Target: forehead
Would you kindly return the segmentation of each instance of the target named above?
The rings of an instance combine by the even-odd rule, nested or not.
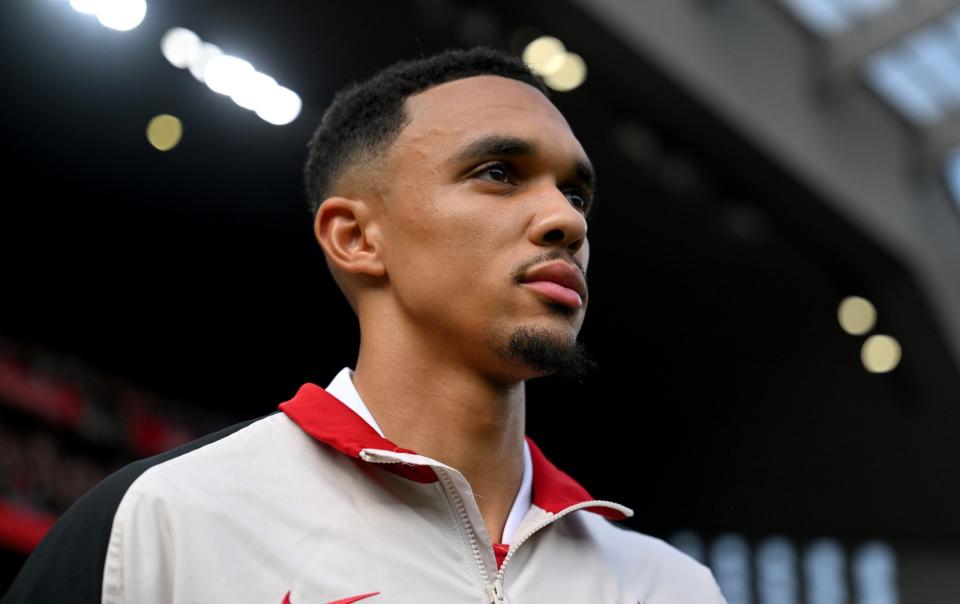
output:
[[[548,149],[570,159],[586,159],[585,153],[562,114],[539,90],[523,82],[499,76],[485,75],[456,80],[435,86],[408,98],[405,104],[406,123],[395,144],[410,152],[412,146],[425,153],[432,152],[449,153],[476,139],[490,135],[518,137],[528,141],[538,148]]]

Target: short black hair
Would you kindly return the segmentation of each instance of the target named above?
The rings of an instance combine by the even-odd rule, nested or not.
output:
[[[386,151],[399,133],[405,120],[404,105],[406,98],[437,85],[456,80],[481,75],[496,75],[524,82],[536,88],[549,98],[549,93],[540,78],[519,58],[502,51],[484,47],[468,49],[451,49],[431,56],[397,62],[361,82],[352,84],[338,92],[324,114],[308,145],[308,156],[304,169],[304,180],[308,208],[314,216],[321,203],[332,193],[331,188],[345,167],[364,155],[373,156]]]

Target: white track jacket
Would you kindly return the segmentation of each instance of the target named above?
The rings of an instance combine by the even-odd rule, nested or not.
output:
[[[3,602],[11,603],[198,604],[434,604],[720,604],[724,601],[709,570],[660,540],[612,524],[632,514],[625,506],[592,498],[579,484],[552,464],[528,438],[533,465],[532,507],[518,528],[502,563],[498,563],[469,484],[458,470],[393,444],[322,387],[308,383],[271,415],[231,427],[164,454],[131,464],[106,479],[69,509],[29,559]]]

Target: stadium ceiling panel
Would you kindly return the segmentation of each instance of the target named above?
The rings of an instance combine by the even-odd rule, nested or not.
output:
[[[821,196],[821,200],[877,238],[924,284],[938,311],[945,336],[952,341],[953,363],[960,366],[960,215],[954,202],[960,183],[960,160],[954,151],[960,139],[960,0],[793,0],[656,3],[632,3],[621,0],[590,0],[577,3],[712,110],[751,139]]]
[[[835,35],[852,27],[888,9],[897,4],[897,0],[781,0],[784,5],[806,26],[815,33],[822,36],[828,36]]]
[[[859,77],[914,130],[922,144],[916,151],[925,163],[942,172],[942,179],[955,205],[960,209],[960,9],[956,0],[778,0],[785,8],[811,32],[822,39],[825,60],[821,70],[826,84],[838,89],[849,88],[850,82]]]
[[[919,154],[933,170],[942,170],[943,179],[955,204],[960,205],[960,162],[957,150],[960,146],[960,11],[957,0],[778,0],[808,31],[821,39],[825,60],[821,67],[824,81],[837,89],[849,88],[852,82],[860,78],[914,130],[921,143]]]

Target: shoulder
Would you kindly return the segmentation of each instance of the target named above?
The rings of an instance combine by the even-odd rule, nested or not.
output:
[[[244,480],[245,475],[263,466],[271,466],[270,461],[275,461],[279,465],[297,440],[307,440],[300,430],[282,413],[275,412],[266,416],[234,425],[164,454],[132,465],[145,464],[135,470],[134,481],[127,485],[127,493],[160,495],[166,493],[180,497],[205,491],[219,482]]]
[[[158,471],[162,474],[168,466],[195,456],[204,457],[200,452],[207,447],[226,442],[263,421],[268,421],[278,414],[274,414],[238,423],[156,456],[131,463],[112,474],[82,497],[62,516],[27,560],[4,599],[4,603],[48,601],[69,602],[100,602],[104,567],[116,516],[122,504],[133,488],[147,482],[152,472]]]
[[[626,528],[597,515],[588,513],[578,515],[609,563],[625,582],[634,584],[642,593],[653,594],[651,601],[703,602],[712,604],[725,602],[710,569],[673,546],[658,538]]]

